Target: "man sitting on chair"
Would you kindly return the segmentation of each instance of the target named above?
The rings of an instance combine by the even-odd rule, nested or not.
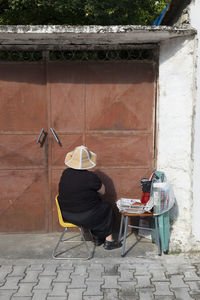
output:
[[[94,237],[94,242],[97,247],[104,243],[104,247],[107,251],[121,247],[121,243],[114,241],[112,234],[114,219],[114,213],[111,204],[101,199],[100,194],[105,194],[105,188],[98,176],[93,172],[87,170],[96,166],[96,154],[90,151],[84,146],[75,147],[75,150],[67,154],[65,160],[65,164],[69,167],[63,171],[59,184],[59,194],[58,199],[62,214],[64,220],[78,226],[82,226],[87,229],[90,229]]]

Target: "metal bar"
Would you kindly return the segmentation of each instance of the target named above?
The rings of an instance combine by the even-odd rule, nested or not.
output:
[[[121,216],[120,229],[118,237],[118,242],[122,241],[121,240],[122,233],[123,225],[124,217],[122,214]]]
[[[41,143],[40,140],[41,137],[44,131],[43,127],[40,132],[37,140],[36,143]]]
[[[60,243],[61,242],[64,235],[67,231],[68,228],[66,227],[60,236],[60,237],[57,243],[55,248],[54,249],[52,253],[52,258],[56,259],[60,259],[57,257],[58,253],[57,255],[55,254],[58,247]]]
[[[152,228],[141,227],[141,226],[128,225],[128,227],[132,228],[141,229],[149,230],[150,231],[154,231],[154,229]]]
[[[62,145],[55,132],[51,127],[50,129],[51,131],[53,136],[54,136],[55,139],[57,143],[61,146],[62,146]]]
[[[128,216],[126,216],[125,219],[125,226],[124,231],[123,242],[121,256],[123,257],[125,252],[126,240],[127,235],[128,221]]]

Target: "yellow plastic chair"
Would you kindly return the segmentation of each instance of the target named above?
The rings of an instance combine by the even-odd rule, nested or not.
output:
[[[59,204],[58,199],[58,194],[55,199],[58,215],[59,224],[63,227],[64,227],[64,231],[62,232],[57,244],[55,248],[52,253],[52,257],[55,259],[79,259],[83,258],[87,260],[88,259],[92,258],[93,254],[94,253],[90,252],[88,245],[83,232],[83,228],[75,225],[71,223],[65,222],[63,219]],[[64,251],[60,252],[56,254],[56,252],[61,242],[76,243],[78,242],[80,245],[80,243],[84,243],[86,247],[88,253],[88,257],[59,257],[59,255],[60,255],[74,248],[74,247],[71,248]],[[80,240],[74,240],[68,239],[63,240],[63,238],[69,227],[70,228],[72,227],[76,227],[79,229],[81,238],[81,242]]]

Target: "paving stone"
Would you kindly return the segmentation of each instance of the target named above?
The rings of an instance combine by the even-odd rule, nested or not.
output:
[[[4,285],[0,287],[0,290],[7,289],[7,290],[11,289],[9,290],[14,290],[18,289],[19,285],[18,287],[19,280],[23,278],[19,276],[18,277],[16,276],[14,277],[8,277],[7,276],[6,281]]]
[[[133,275],[135,271],[135,269],[134,265],[126,264],[120,264],[119,269],[118,267],[119,275],[120,276],[118,280],[119,282],[122,281],[133,281]]]
[[[104,272],[104,268],[102,264],[89,264],[91,265],[87,268],[88,276],[87,280],[90,281],[102,281],[102,273]]]
[[[120,263],[119,268],[118,266],[118,271],[123,270],[136,270],[135,264],[127,263]]]
[[[119,292],[119,298],[123,300],[127,299],[128,300],[135,299],[139,299],[138,297],[138,293],[135,289],[135,282],[120,282],[119,285],[120,285]]]
[[[148,276],[135,276],[136,280],[137,280],[136,287],[137,288],[149,288],[153,287],[151,286],[150,277],[151,279],[150,275]]]
[[[2,300],[6,300],[10,299],[10,297],[18,290],[0,290],[0,299]]]
[[[32,264],[27,267],[27,271],[43,271],[44,267],[43,268],[43,264]]]
[[[104,271],[103,275],[109,276],[118,275],[119,275],[118,269],[119,265],[117,264],[108,264],[104,265]]]
[[[139,299],[142,300],[150,300],[154,299],[154,294],[153,296],[154,288],[142,288],[144,289],[139,289],[138,291],[139,295]]]
[[[103,281],[86,281],[87,288],[83,295],[86,296],[102,296],[103,294],[102,289],[101,291],[101,287],[103,283]]]
[[[118,281],[119,276],[102,276],[102,277],[104,280],[104,284],[102,286],[103,289],[116,289],[120,287],[120,286],[117,281]]]
[[[43,290],[52,290],[52,283],[55,278],[55,276],[43,276],[39,277],[39,282],[35,287],[34,285],[34,290],[42,289]]]
[[[101,281],[102,279],[102,271],[100,270],[94,269],[88,270],[89,274],[88,272],[88,276],[87,280],[90,281]]]
[[[118,296],[118,292],[116,290],[112,289],[105,289],[104,291],[104,295],[103,300],[114,300],[112,299],[116,300],[116,299],[118,300],[119,299]],[[126,300],[125,298],[122,300]],[[132,299],[134,299],[133,297]]]
[[[70,282],[68,286],[69,289],[73,289],[86,288],[85,279],[87,278],[83,276],[73,275],[71,275],[70,277],[72,281],[71,280],[71,284]]]
[[[33,290],[33,295],[32,300],[46,300],[47,296],[49,292],[48,290]]]
[[[22,283],[26,283],[24,282],[28,283],[32,283],[30,282],[34,283],[39,281],[39,278],[38,278],[41,271],[37,270],[38,271],[32,271],[28,270],[30,271],[26,271],[25,277],[19,282]]]
[[[20,283],[19,286],[19,288],[17,292],[14,296],[17,297],[15,296],[20,297],[31,297],[32,295],[33,283]]]
[[[72,272],[72,270],[60,270],[59,272],[58,270],[58,274],[57,277],[52,281],[55,282],[71,282],[71,280],[70,276]]]
[[[95,263],[91,263],[87,269],[90,270],[94,270],[92,269],[96,270],[100,270],[102,273],[104,270],[104,266],[101,264],[97,263],[93,264]]]
[[[170,280],[166,277],[165,270],[164,268],[156,268],[158,269],[153,269],[149,270],[152,276],[151,281],[168,281]]]
[[[119,268],[119,277],[118,281],[133,281],[133,270],[130,271],[129,269],[125,269]]]
[[[11,273],[13,269],[12,266],[6,266],[4,265],[0,267],[0,284],[3,284],[5,282],[6,278],[7,277],[9,273]]]
[[[69,289],[67,290],[68,294],[68,300],[82,300],[83,298],[83,292],[86,290],[84,289]],[[57,300],[59,300],[58,298]]]
[[[184,281],[200,281],[200,276],[197,276],[196,272],[195,271],[197,270],[191,270],[187,271],[183,271],[184,277]]]
[[[57,276],[57,274],[56,270],[58,266],[57,264],[51,264],[53,265],[49,264],[45,264],[44,267],[43,271],[40,273],[40,276],[55,276],[53,275]]]
[[[192,282],[193,281],[188,281],[187,283],[189,286],[191,290],[190,294],[192,295],[199,294],[200,294],[200,281],[196,281]]]
[[[11,273],[8,274],[8,276],[13,276],[11,277],[18,276],[23,276],[21,277],[25,276],[25,271],[27,268],[27,266],[18,266],[14,265]]]
[[[183,288],[188,288],[188,285],[184,283],[186,282],[183,281],[183,275],[171,275],[170,278],[170,287],[171,289],[174,288],[178,287]]]
[[[136,265],[135,271],[134,274],[136,276],[147,276],[145,275],[150,274],[149,270],[148,270],[146,265]]]
[[[67,294],[67,283],[55,283],[54,282],[53,287],[52,291],[49,294],[49,296],[56,296],[58,297],[65,296],[66,298]]]
[[[166,274],[169,275],[182,275],[183,273],[183,271],[181,270],[179,265],[173,264],[175,265],[167,265],[166,268]]]
[[[153,282],[153,283],[155,286],[155,290],[154,295],[157,296],[173,296],[174,294],[170,291],[169,284],[168,282],[155,282],[157,281]]]
[[[76,265],[74,270],[73,275],[75,275],[82,276],[87,275],[87,269],[86,271],[87,267],[86,265]]]
[[[194,299],[190,296],[189,292],[189,289],[185,288],[180,288],[181,287],[177,288],[173,288],[173,290],[175,294],[177,300],[179,299],[182,300],[182,299],[185,300],[189,300]]]
[[[189,272],[196,272],[196,268],[194,266],[190,265],[189,261],[188,264],[180,264],[179,266],[180,272],[184,274],[186,271],[186,273]]]
[[[73,266],[73,262],[72,264],[69,260],[69,262],[61,264],[58,266],[57,271],[64,270],[74,270],[75,267]]]

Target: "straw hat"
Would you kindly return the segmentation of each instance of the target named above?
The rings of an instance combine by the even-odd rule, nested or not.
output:
[[[65,164],[69,167],[80,170],[88,169],[92,168],[96,166],[96,154],[90,151],[89,150],[87,147],[83,146],[79,146],[75,148],[74,151],[67,153],[66,157],[65,158]]]

